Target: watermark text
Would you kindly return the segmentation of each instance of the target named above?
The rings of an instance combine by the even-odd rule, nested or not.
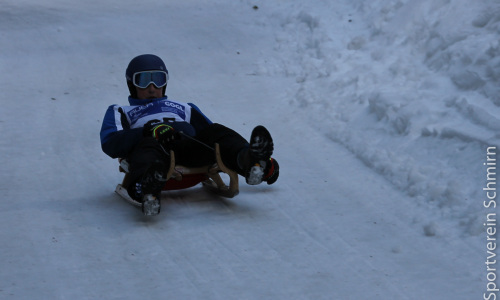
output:
[[[497,149],[496,147],[488,147],[486,151],[486,160],[483,165],[486,167],[486,187],[482,188],[485,193],[485,199],[483,203],[484,208],[487,209],[484,226],[485,226],[486,236],[486,258],[485,262],[486,268],[486,277],[487,281],[486,286],[486,292],[483,293],[483,299],[488,300],[496,300],[498,295],[499,289],[497,285],[497,263],[496,256],[497,244],[496,240],[497,226],[497,215],[496,211],[497,201],[497,178],[496,167],[497,163],[496,159]]]

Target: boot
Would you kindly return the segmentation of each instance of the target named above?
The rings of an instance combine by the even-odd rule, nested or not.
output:
[[[135,200],[142,203],[142,212],[146,215],[150,216],[159,214],[161,207],[161,192],[167,180],[166,175],[168,168],[166,164],[160,161],[155,161],[146,171],[141,178],[135,185],[131,185],[131,190],[129,190],[129,195]]]
[[[258,125],[252,132],[249,144],[251,144],[247,152],[246,150],[246,159],[244,159],[246,167],[246,171],[245,176],[247,184],[252,185],[260,184],[263,181],[267,181],[269,185],[275,182],[279,173],[279,167],[274,159],[271,158],[274,148],[273,140],[268,130],[264,126]]]

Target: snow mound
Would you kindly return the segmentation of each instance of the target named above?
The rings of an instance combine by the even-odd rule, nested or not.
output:
[[[477,204],[485,178],[477,176],[484,173],[483,165],[487,146],[500,146],[498,131],[500,127],[500,92],[498,82],[500,75],[500,4],[493,1],[482,1],[481,5],[473,6],[466,2],[434,1],[397,1],[378,0],[354,2],[353,7],[335,11],[339,4],[303,4],[295,9],[300,12],[286,15],[275,12],[273,16],[282,28],[276,35],[275,51],[281,53],[276,61],[263,63],[259,71],[268,75],[282,75],[296,78],[296,85],[289,88],[289,104],[295,106],[298,119],[307,120],[334,141],[342,144],[373,170],[382,175],[395,186],[410,195],[418,204],[429,208],[429,213],[460,225],[461,233],[476,235],[482,232],[481,205]]]

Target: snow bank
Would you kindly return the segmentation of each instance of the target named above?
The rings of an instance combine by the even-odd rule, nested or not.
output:
[[[273,19],[283,28],[276,35],[277,60],[262,62],[259,73],[275,76],[280,75],[296,78],[296,85],[289,88],[289,104],[296,107],[297,118],[317,125],[318,129],[333,140],[343,145],[368,166],[409,195],[420,205],[428,208],[431,218],[451,221],[450,226],[461,228],[459,233],[476,235],[483,231],[481,192],[485,181],[483,164],[487,146],[500,146],[498,131],[500,127],[500,94],[498,81],[500,76],[500,4],[496,1],[476,1],[473,6],[469,1],[406,1],[377,0],[353,2],[352,7],[338,8],[342,4],[323,1],[313,1],[299,5],[289,14],[274,12]]]

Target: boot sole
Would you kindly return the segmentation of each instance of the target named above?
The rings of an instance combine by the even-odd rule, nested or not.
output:
[[[148,194],[144,196],[142,204],[142,211],[144,215],[149,216],[154,216],[159,214],[160,213],[161,205],[160,199],[150,194]]]

